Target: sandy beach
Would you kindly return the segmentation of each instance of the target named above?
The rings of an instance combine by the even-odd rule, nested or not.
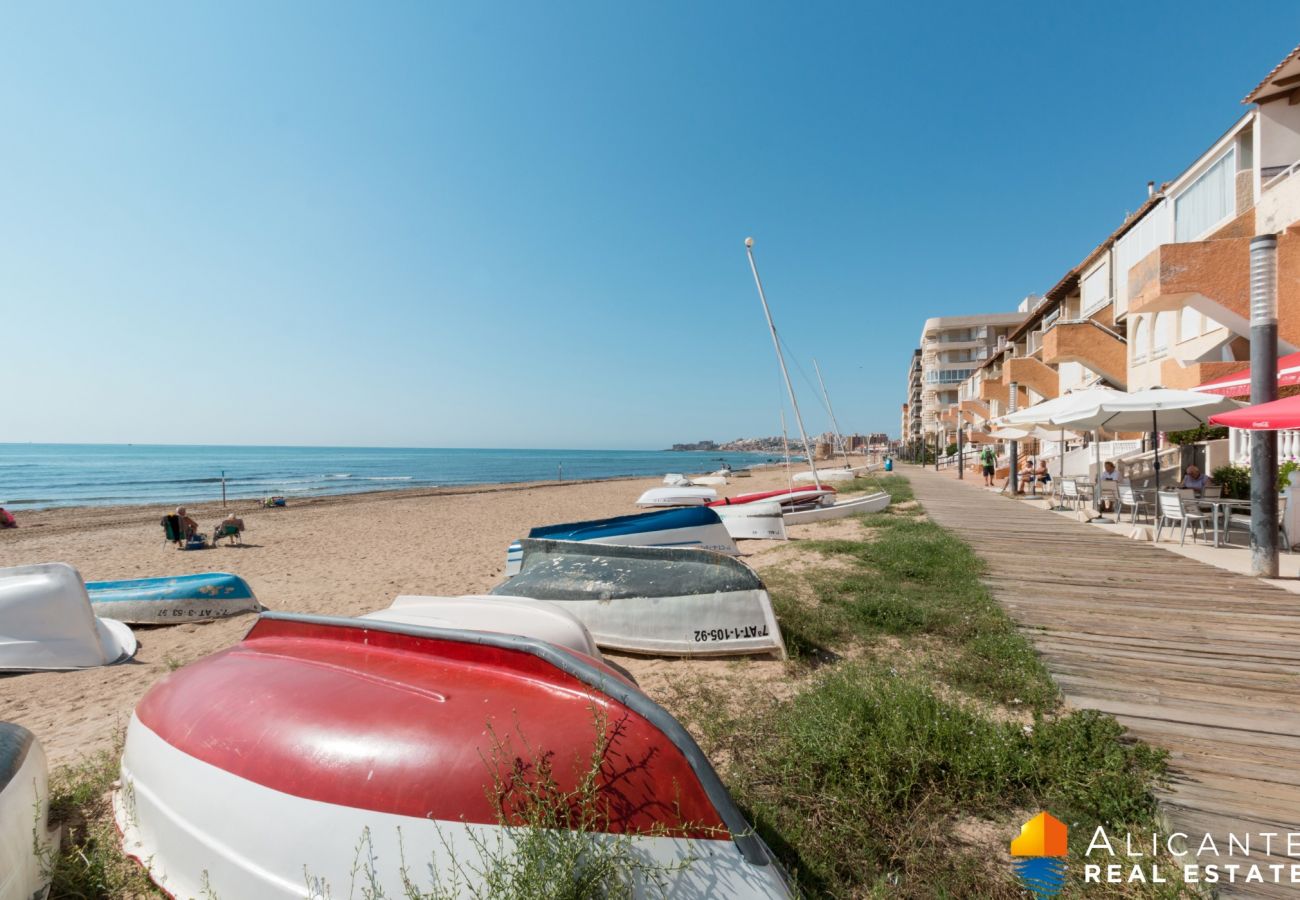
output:
[[[229,504],[246,521],[245,546],[183,552],[164,542],[158,519],[171,510],[155,507],[80,508],[23,513],[20,528],[0,532],[0,567],[58,561],[75,565],[86,580],[178,575],[206,571],[227,571],[246,577],[264,606],[274,610],[350,616],[384,608],[399,594],[459,594],[484,592],[502,580],[507,544],[536,525],[635,513],[634,501],[645,489],[662,484],[657,477],[581,483],[509,485],[327,497],[267,510],[248,502]],[[76,672],[0,676],[0,719],[20,723],[38,735],[55,766],[110,746],[141,695],[163,674],[240,640],[254,619],[247,615],[223,621],[135,629],[141,648],[131,663]],[[617,661],[633,672],[651,697],[666,703],[670,678],[699,676],[737,663],[729,661],[684,661],[617,656]],[[719,489],[723,496],[785,485],[785,471],[768,469]],[[747,562],[761,569],[765,558],[788,558],[789,551],[769,542],[747,541],[740,546]],[[774,660],[743,661],[749,683],[781,681],[785,667]],[[190,513],[207,533],[226,511],[218,504],[189,506]]]

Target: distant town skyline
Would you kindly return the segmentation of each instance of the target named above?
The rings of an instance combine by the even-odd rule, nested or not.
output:
[[[5,441],[428,447],[662,448],[690,437],[778,434],[785,396],[743,251],[751,235],[810,433],[830,427],[811,368],[816,357],[845,431],[897,433],[906,365],[926,317],[1013,309],[1022,296],[1045,290],[1144,199],[1146,181],[1170,178],[1244,110],[1238,101],[1291,47],[1300,10],[1266,1],[1253,12],[1277,27],[1241,29],[1239,11],[1211,3],[1152,2],[1096,13],[1086,7],[830,7],[811,12],[768,2],[687,7],[391,5],[329,9],[303,3],[172,7],[13,8],[0,43],[0,103],[11,138],[0,149],[7,180],[1,250]]]

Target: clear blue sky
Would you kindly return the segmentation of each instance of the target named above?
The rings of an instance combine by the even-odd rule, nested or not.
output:
[[[897,432],[907,359],[926,316],[1009,309],[1026,293],[1044,291],[1143,200],[1146,181],[1170,179],[1245,110],[1238,101],[1300,40],[1300,7],[1292,2],[1222,3],[1184,2],[1069,4],[512,3],[33,4],[8,7],[0,37],[0,339],[8,388],[0,391],[0,440],[631,448],[777,432],[782,390],[741,244],[752,233],[778,325],[806,371],[817,356],[844,429]],[[828,425],[808,384],[795,374],[810,430]]]

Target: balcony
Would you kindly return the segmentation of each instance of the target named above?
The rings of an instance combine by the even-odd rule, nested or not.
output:
[[[1058,366],[1063,363],[1074,362],[1082,365],[1123,389],[1127,383],[1127,344],[1118,334],[1093,320],[1060,322],[1044,336],[1043,359],[1045,363]]]
[[[1003,384],[1017,383],[1023,388],[1029,388],[1047,400],[1059,396],[1059,379],[1057,371],[1035,358],[1029,357],[1014,357],[1006,361],[1003,368]]]
[[[1249,335],[1249,237],[1233,237],[1204,241],[1160,246],[1132,268],[1129,275],[1130,314],[1152,313],[1192,308],[1219,322],[1237,335]],[[1277,291],[1279,338],[1287,351],[1300,346],[1300,232],[1286,231],[1278,235],[1277,265],[1278,269]]]

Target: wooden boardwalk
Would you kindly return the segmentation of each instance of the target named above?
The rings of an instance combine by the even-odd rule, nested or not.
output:
[[[987,563],[986,584],[1034,643],[1071,706],[1110,712],[1137,737],[1170,751],[1171,782],[1161,798],[1171,825],[1197,839],[1202,835],[1282,833],[1274,855],[1200,862],[1286,864],[1299,861],[1284,857],[1286,832],[1300,832],[1300,596],[1044,510],[1038,505],[986,492],[977,479],[959,483],[953,474],[907,467],[903,470],[930,518],[966,540]],[[1240,885],[1222,892],[1236,896],[1300,896],[1300,886]]]

